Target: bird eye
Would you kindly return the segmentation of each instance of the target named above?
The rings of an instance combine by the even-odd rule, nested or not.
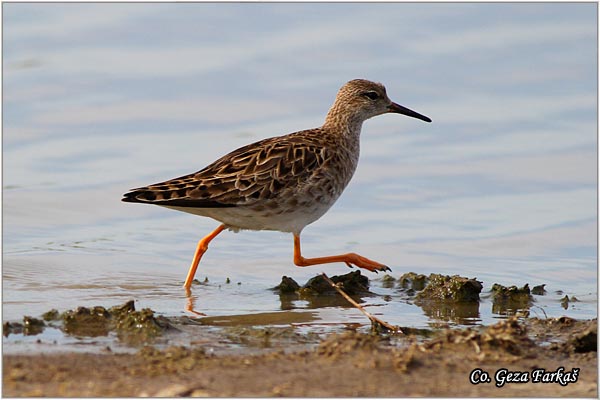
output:
[[[372,92],[367,92],[363,93],[363,95],[371,100],[377,100],[379,98],[379,94],[377,92],[371,91]]]

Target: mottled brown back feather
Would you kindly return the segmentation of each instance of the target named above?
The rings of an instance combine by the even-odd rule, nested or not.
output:
[[[319,175],[319,168],[324,164],[323,133],[319,128],[262,140],[242,147],[222,157],[200,171],[166,181],[135,189],[125,194],[122,201],[181,207],[208,208],[242,206],[252,204],[259,200],[274,199],[286,189],[296,187]]]

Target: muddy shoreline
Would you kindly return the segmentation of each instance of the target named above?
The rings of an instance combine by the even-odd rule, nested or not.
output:
[[[186,347],[171,347],[161,350],[147,345],[134,354],[105,354],[73,353],[26,355],[4,355],[3,360],[3,395],[7,397],[106,397],[156,396],[243,397],[253,396],[328,397],[352,396],[387,397],[439,396],[482,397],[597,397],[597,320],[580,321],[562,317],[550,319],[522,319],[510,318],[488,327],[459,330],[442,330],[430,339],[420,340],[413,334],[404,335],[401,339],[352,331],[329,335],[311,349],[286,351],[284,347],[265,349],[258,354],[214,355],[202,348]],[[507,380],[501,388],[497,385],[502,379]],[[510,379],[529,382],[509,382]],[[470,380],[481,381],[475,385]]]
[[[264,397],[277,396],[300,397],[505,397],[597,397],[597,320],[576,320],[565,316],[557,318],[529,318],[526,312],[533,302],[529,287],[498,287],[493,290],[494,305],[499,313],[515,313],[492,325],[460,329],[417,329],[391,326],[362,310],[371,323],[342,325],[333,333],[320,334],[300,327],[312,321],[311,312],[275,312],[213,317],[164,317],[147,308],[138,311],[133,300],[114,307],[80,307],[62,312],[50,310],[38,318],[25,316],[22,322],[4,322],[2,334],[35,337],[47,329],[57,329],[70,337],[107,340],[136,352],[119,354],[109,346],[95,353],[69,351],[69,346],[54,346],[67,352],[44,352],[42,339],[27,353],[3,354],[3,395],[7,397],[134,397],[141,396],[164,397],[192,396],[207,397]],[[454,314],[465,307],[478,305],[481,285],[478,281],[457,276],[421,275],[408,273],[395,283],[416,301],[436,313],[443,309]],[[283,295],[323,302],[335,307],[354,301],[349,296],[369,292],[369,280],[358,272],[333,277],[330,282],[318,276],[301,286],[286,276],[275,289]]]

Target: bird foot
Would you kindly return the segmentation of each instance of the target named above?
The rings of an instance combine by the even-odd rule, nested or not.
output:
[[[348,267],[352,268],[355,266],[361,268],[366,269],[372,272],[378,273],[380,271],[392,271],[389,267],[383,264],[374,261],[367,258],[354,253],[347,254],[348,259],[345,262]]]

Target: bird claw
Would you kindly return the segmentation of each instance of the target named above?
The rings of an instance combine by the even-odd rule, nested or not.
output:
[[[385,272],[389,271],[393,271],[388,266],[380,264],[376,265],[378,266],[373,266],[355,265],[361,268],[363,268],[368,270],[377,274],[381,271]],[[353,268],[356,266],[351,263],[346,261],[345,263],[349,268]]]

